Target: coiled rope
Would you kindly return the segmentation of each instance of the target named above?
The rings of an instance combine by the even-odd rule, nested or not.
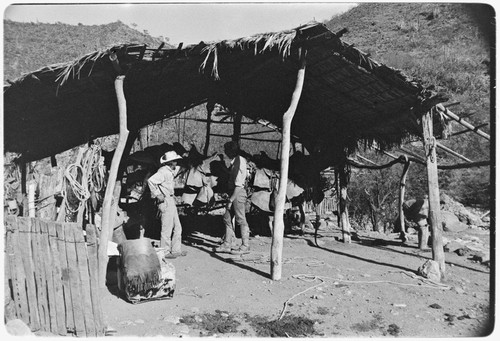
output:
[[[92,192],[98,194],[104,186],[105,171],[104,160],[100,143],[95,143],[86,150],[83,157],[78,157],[75,163],[68,165],[65,171],[65,176],[67,181],[67,185],[63,186],[62,193],[68,211],[74,213],[80,210],[82,207],[90,197]],[[77,208],[73,210],[67,198],[67,191],[68,185],[79,202]]]

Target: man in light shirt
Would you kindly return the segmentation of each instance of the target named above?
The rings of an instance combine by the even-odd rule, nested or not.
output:
[[[249,253],[250,248],[249,243],[249,227],[246,218],[246,206],[247,194],[245,184],[247,173],[247,160],[239,154],[239,148],[237,142],[231,141],[224,144],[224,152],[230,161],[228,187],[228,193],[230,196],[226,204],[226,209],[223,218],[226,231],[224,242],[221,246],[216,249],[216,252],[230,252],[234,254],[238,254]],[[240,228],[242,241],[241,246],[237,247],[234,243],[236,238],[235,235],[235,228],[233,224],[233,217],[235,218],[235,222]]]
[[[177,166],[177,161],[183,158],[174,151],[168,151],[160,159],[161,166],[157,172],[148,179],[148,183],[152,197],[157,199],[158,203],[158,208],[161,213],[161,234],[160,247],[165,249],[165,258],[175,258],[179,256],[185,256],[186,252],[181,250],[181,246],[182,228],[179,217],[174,196],[174,179],[179,169]]]

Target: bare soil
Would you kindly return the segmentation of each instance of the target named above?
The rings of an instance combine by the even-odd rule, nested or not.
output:
[[[185,234],[183,249],[189,252],[186,256],[171,260],[176,269],[176,292],[171,299],[132,304],[120,297],[113,279],[113,270],[110,266],[109,294],[103,300],[104,314],[110,329],[109,334],[117,336],[160,336],[189,337],[208,336],[231,337],[286,336],[329,337],[474,337],[488,335],[493,325],[492,280],[489,263],[481,263],[472,251],[463,253],[446,252],[446,279],[441,283],[434,283],[416,275],[417,269],[427,260],[432,258],[432,252],[419,250],[415,234],[404,246],[395,234],[357,231],[357,239],[349,243],[342,243],[340,230],[333,224],[324,222],[319,230],[316,247],[313,229],[309,225],[303,234],[289,234],[284,237],[282,278],[278,281],[270,280],[270,263],[271,237],[262,231],[251,238],[251,253],[242,256],[212,252],[222,236],[222,223],[212,216],[199,216],[182,221]],[[478,228],[443,235],[447,240],[471,238],[489,249],[491,231]]]

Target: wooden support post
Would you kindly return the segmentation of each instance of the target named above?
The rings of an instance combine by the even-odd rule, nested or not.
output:
[[[433,115],[435,108],[433,109],[422,116],[423,140],[423,144],[426,157],[427,172],[428,178],[429,208],[429,221],[431,229],[432,245],[432,250],[433,260],[438,263],[441,274],[441,279],[445,278],[445,259],[442,238],[442,233],[439,190],[438,173],[436,153],[436,143],[435,138],[433,135]]]
[[[301,65],[297,74],[297,79],[294,91],[292,95],[290,106],[283,116],[281,158],[280,171],[279,188],[275,204],[271,251],[271,276],[272,280],[280,280],[282,275],[282,257],[284,230],[284,208],[286,197],[286,192],[288,180],[288,174],[291,127],[292,120],[299,102],[302,91],[305,76],[306,58],[306,49],[300,49],[300,59]]]
[[[340,186],[339,171],[337,168],[335,171],[335,182],[337,199],[336,203],[337,219],[337,226],[340,227],[341,227],[342,223],[341,222],[341,216],[340,211],[341,213],[340,206]]]
[[[148,126],[145,126],[139,130],[139,146],[141,150],[143,150],[147,147],[149,146],[149,137]]]
[[[342,238],[344,243],[351,243],[351,237],[349,220],[348,216],[347,201],[347,191],[348,179],[344,164],[339,167],[339,186],[340,190],[339,203],[339,210],[340,220],[342,232]]]
[[[205,157],[207,157],[209,148],[210,140],[211,125],[212,111],[213,111],[215,106],[213,102],[208,102],[207,105],[207,117],[206,136],[204,148],[204,152],[203,153]]]
[[[28,205],[28,216],[31,217],[35,217],[36,215],[35,196],[36,186],[36,182],[33,180],[29,180],[27,186],[27,195],[28,201],[27,199]]]
[[[409,169],[410,163],[407,156],[405,155],[404,154],[405,161],[400,181],[399,205],[399,219],[401,231],[400,232],[400,236],[403,242],[403,243],[407,241],[406,233],[405,218],[403,208],[405,194],[406,182],[406,177]]]
[[[101,225],[101,232],[99,240],[98,252],[99,270],[99,286],[102,290],[106,288],[106,273],[108,261],[107,249],[109,240],[111,235],[111,226],[109,225],[112,202],[118,170],[122,154],[126,144],[129,132],[127,128],[127,123],[126,102],[123,90],[123,83],[125,76],[121,75],[115,78],[115,89],[118,101],[119,117],[119,138],[117,146],[114,153],[108,177],[107,185],[103,202]]]
[[[241,125],[242,119],[242,115],[238,113],[234,113],[233,124],[233,132],[232,141],[238,142],[237,143],[239,147],[240,145]]]

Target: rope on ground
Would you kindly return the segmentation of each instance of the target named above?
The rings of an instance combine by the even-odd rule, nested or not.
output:
[[[294,295],[288,299],[284,302],[284,306],[282,310],[278,319],[279,320],[281,320],[282,319],[284,315],[289,302],[295,298],[296,297],[302,294],[319,286],[323,284],[324,282],[324,280],[322,278],[315,276],[314,277],[312,280],[318,279],[322,282],[321,283],[317,284],[302,291]],[[303,276],[310,276],[308,275],[300,275]]]
[[[413,278],[418,279],[430,285],[421,285],[409,283],[404,283],[386,280],[374,281],[356,281],[334,278],[326,276],[320,276],[312,274],[302,274],[292,275],[292,278],[298,279],[307,282],[313,282],[317,280],[321,280],[321,283],[317,284],[302,291],[294,295],[288,299],[284,302],[284,306],[282,310],[278,319],[279,320],[283,317],[286,309],[290,301],[296,297],[325,283],[327,279],[333,280],[338,282],[342,282],[356,284],[377,284],[382,283],[406,286],[425,287],[429,288],[445,290],[449,290],[451,287],[422,277],[415,274],[404,271],[400,271],[400,272]]]
[[[311,274],[303,275],[305,274],[294,275],[291,277],[306,281],[309,280],[321,279],[323,280],[328,279],[340,282],[355,284],[377,284],[384,283],[405,286],[423,287],[436,289],[447,290],[451,288],[450,286],[435,282],[420,276],[413,274],[411,274],[405,271],[399,271],[415,279],[421,280],[423,282],[429,285],[422,285],[410,283],[405,283],[392,281],[388,280],[368,281],[358,281],[341,279],[324,276],[310,275]]]

